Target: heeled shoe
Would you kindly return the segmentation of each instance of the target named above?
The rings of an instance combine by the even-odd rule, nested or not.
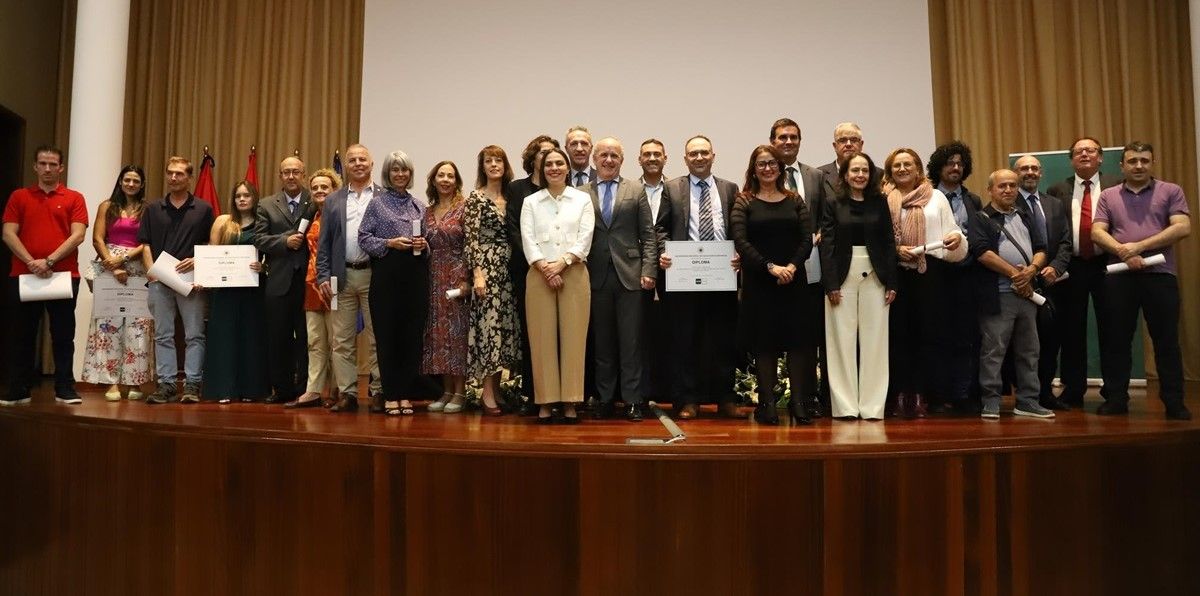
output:
[[[928,415],[928,410],[926,401],[921,393],[914,393],[911,407],[912,409],[911,416],[917,418],[926,418]]]
[[[811,425],[813,420],[804,404],[800,401],[794,400],[790,400],[788,404],[788,410],[789,416],[793,425]]]
[[[760,403],[755,409],[753,415],[754,420],[759,424],[772,425],[779,425],[779,419],[776,406],[773,402]]]
[[[415,409],[412,407],[411,402],[406,406],[402,405],[399,401],[386,401],[384,405],[384,413],[389,416],[409,416],[415,414]]]
[[[484,416],[497,417],[505,415],[504,408],[499,405],[499,400],[497,400],[497,407],[490,407],[481,401],[481,411]]]

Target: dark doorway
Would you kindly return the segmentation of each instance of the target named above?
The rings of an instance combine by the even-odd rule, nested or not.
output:
[[[12,192],[23,185],[24,160],[23,149],[24,145],[25,119],[0,104],[0,213],[2,213]],[[6,285],[0,293],[0,324],[6,324],[9,319],[8,289],[7,284],[11,266],[11,253],[6,245],[0,241],[0,277]],[[8,341],[0,339],[0,362],[8,362]],[[0,366],[0,380],[7,381],[8,366]]]

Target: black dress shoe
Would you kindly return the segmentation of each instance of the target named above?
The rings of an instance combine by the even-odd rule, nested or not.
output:
[[[1039,402],[1042,407],[1050,410],[1059,411],[1066,411],[1070,410],[1070,406],[1062,400],[1052,395],[1040,397]]]
[[[272,393],[263,400],[263,403],[270,404],[278,404],[285,403],[285,398],[277,393]]]
[[[332,412],[356,412],[358,408],[358,404],[356,395],[351,393],[346,393],[341,395],[337,403],[329,409]]]
[[[1099,406],[1096,412],[1098,415],[1105,416],[1128,415],[1128,404],[1123,402],[1110,401],[1106,401]]]
[[[625,414],[626,419],[632,422],[639,422],[643,420],[645,416],[645,406],[639,403],[631,404],[627,407]]]
[[[536,416],[539,412],[539,406],[532,401],[534,400],[529,400],[527,401],[522,401],[517,408],[517,412],[519,416]]]
[[[539,415],[536,418],[536,424],[543,425],[548,425],[556,423],[555,417],[552,412],[551,415],[543,417]]]
[[[369,401],[368,411],[373,414],[381,414],[385,412],[383,395],[375,394],[370,396]]]
[[[1193,419],[1189,410],[1183,403],[1176,403],[1174,404],[1168,404],[1166,407],[1165,418],[1169,420],[1185,421]]]
[[[1083,408],[1083,396],[1064,395],[1059,395],[1059,400],[1071,408]]]
[[[821,400],[819,396],[812,396],[807,404],[807,413],[810,418],[823,418],[824,412]]]
[[[615,404],[612,402],[607,402],[603,403],[596,403],[591,410],[593,419],[601,420],[613,417],[615,410]]]

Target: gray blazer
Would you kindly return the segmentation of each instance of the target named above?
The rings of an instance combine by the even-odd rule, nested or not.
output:
[[[690,175],[683,175],[665,183],[664,199],[669,192],[670,200],[670,219],[667,240],[680,241],[689,241],[688,230],[688,222],[690,215]],[[726,239],[732,240],[729,228],[732,206],[739,191],[738,186],[732,182],[715,177],[716,186],[721,200],[724,223],[724,231]]]
[[[345,251],[346,233],[347,201],[349,188],[347,184],[327,197],[324,206],[318,243],[317,268],[317,285],[326,282],[332,276],[338,277],[338,287],[332,289],[337,292],[344,288],[346,281]],[[372,182],[373,197],[381,196],[386,189]]]
[[[286,194],[282,191],[260,201],[257,210],[253,237],[255,246],[265,257],[265,272],[266,276],[265,291],[266,296],[282,296],[288,291],[294,275],[306,276],[308,256],[308,246],[305,240],[297,250],[291,250],[286,245],[287,238],[297,232],[300,219],[311,218],[311,200],[308,191],[302,191],[296,215],[292,216],[288,207]]]
[[[824,214],[824,204],[828,197],[826,191],[825,177],[823,172],[806,164],[798,163],[801,182],[804,190],[804,199],[810,218],[810,228],[814,233],[821,230],[821,220]]]
[[[595,226],[587,265],[591,279],[599,280],[611,262],[622,285],[629,291],[640,290],[640,277],[657,277],[657,244],[651,217],[651,209],[641,182],[620,178],[615,190],[611,225],[605,225],[602,213],[599,182],[595,181],[581,188],[589,193],[595,210]]]

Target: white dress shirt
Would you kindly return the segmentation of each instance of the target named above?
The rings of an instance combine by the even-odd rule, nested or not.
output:
[[[346,237],[345,262],[350,263],[359,263],[367,259],[368,255],[362,250],[359,244],[359,228],[364,214],[368,205],[373,198],[374,192],[373,185],[367,184],[360,193],[348,188],[346,210]]]
[[[589,194],[567,185],[560,196],[553,197],[547,188],[525,197],[521,213],[520,225],[523,249],[530,265],[540,260],[555,261],[570,251],[582,261],[586,259],[591,246],[595,222],[594,208]]]
[[[652,219],[651,217],[652,224],[657,221],[661,202],[661,198],[664,186],[662,178],[657,185],[648,185],[643,178],[642,183],[647,196],[647,199],[651,209]]]
[[[1084,180],[1076,174],[1074,178],[1074,187],[1071,206],[1072,222],[1072,254],[1076,256],[1080,255],[1079,241],[1081,210],[1084,190],[1083,185]],[[1095,217],[1099,196],[1101,191],[1099,171],[1091,177],[1091,194],[1092,216]],[[1101,249],[1097,243],[1094,247],[1098,253]]]
[[[714,230],[714,240],[727,240],[725,223],[723,217],[722,201],[718,191],[715,177],[710,174],[704,181],[707,183],[710,197],[710,205]],[[701,180],[689,173],[690,193],[690,204],[688,228],[689,239],[693,241],[699,240],[699,220],[701,196],[701,190],[698,185]]]
[[[788,168],[794,168],[794,177],[796,186],[795,191],[802,199],[805,199],[805,203],[807,206],[804,184],[800,168],[800,162],[797,160],[791,164],[781,166],[780,174],[784,177],[785,188],[787,185]]]

